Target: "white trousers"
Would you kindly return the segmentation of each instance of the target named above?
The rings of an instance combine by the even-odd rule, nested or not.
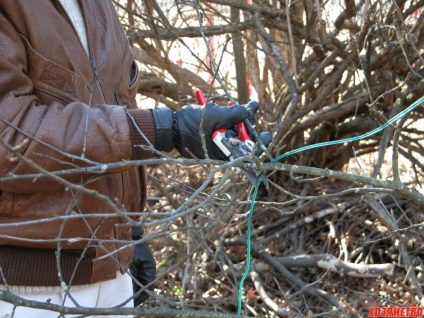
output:
[[[116,279],[89,285],[85,286],[79,286],[74,289],[70,288],[70,293],[79,305],[83,307],[96,308],[108,308],[113,307],[122,303],[128,299],[133,295],[133,290],[131,277],[126,274],[123,275],[118,272]],[[13,308],[13,304],[0,301],[0,318],[55,318],[59,317],[59,313],[51,311],[26,307],[17,307],[12,317]],[[46,302],[49,298],[51,303],[61,305],[64,303],[64,307],[75,307],[73,301],[62,291],[58,290],[57,292],[40,294],[28,294],[18,295],[23,298],[42,302]],[[110,315],[106,316],[90,316],[93,317],[130,317],[128,316],[115,316]],[[133,307],[133,301],[131,300],[124,307]],[[67,315],[64,317],[78,317],[74,315]]]

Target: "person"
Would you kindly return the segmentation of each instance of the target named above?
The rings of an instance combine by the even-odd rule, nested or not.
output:
[[[151,255],[143,245],[135,256],[132,244],[125,244],[133,238],[140,239],[142,234],[126,213],[143,211],[146,199],[146,176],[144,167],[131,167],[124,163],[156,156],[153,148],[161,152],[169,152],[175,148],[184,156],[205,158],[199,131],[202,115],[205,110],[205,123],[203,128],[206,138],[208,156],[213,159],[228,159],[211,140],[211,133],[218,128],[230,128],[247,118],[247,108],[242,105],[223,107],[210,103],[204,109],[196,105],[188,105],[175,112],[167,108],[149,110],[137,108],[136,100],[138,69],[114,7],[110,1],[64,0],[53,1],[1,0],[0,5],[0,276],[1,289],[10,291],[27,299],[67,306],[100,307],[133,306],[133,289],[131,277],[137,277],[137,270],[154,272]],[[17,306],[0,300],[0,317],[7,317],[13,313],[15,317],[58,317],[56,312]],[[112,168],[107,167],[111,163],[123,163]],[[93,172],[89,167],[102,167]],[[128,270],[132,262],[132,274]]]

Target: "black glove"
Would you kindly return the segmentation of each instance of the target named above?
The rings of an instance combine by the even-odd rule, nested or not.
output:
[[[206,148],[210,159],[214,159],[227,160],[227,158],[215,144],[212,139],[212,133],[219,128],[230,128],[246,119],[248,114],[247,109],[241,105],[235,105],[231,107],[220,106],[209,102],[206,106],[192,105],[188,105],[175,112],[165,108],[161,108],[153,111],[156,128],[156,146],[158,150],[170,152],[175,147],[183,157],[191,158],[191,153],[196,157],[201,159],[205,158],[200,135],[200,125],[203,114],[205,112],[204,119],[203,132],[205,136]]]
[[[190,152],[194,154],[197,158],[203,159],[205,157],[200,136],[200,124],[203,112],[205,111],[203,130],[205,137],[207,153],[211,159],[229,160],[212,140],[212,133],[216,130],[220,128],[228,129],[245,120],[247,116],[246,108],[241,105],[235,105],[231,107],[223,107],[210,103],[205,106],[207,110],[197,105],[190,105],[186,106],[175,113],[175,125],[177,137],[176,140],[176,147],[183,157],[190,157]]]
[[[212,139],[207,137],[211,135],[206,134],[207,128],[206,123],[205,126],[205,137],[208,153],[211,159],[217,159],[226,160],[227,158],[219,149],[215,144]],[[247,104],[243,105],[235,105],[239,107],[244,106],[247,112],[247,118],[243,121],[248,121],[252,127],[252,128],[256,130],[256,113],[259,108],[259,103],[256,101],[252,101]],[[188,133],[185,139],[187,142],[189,150],[199,158],[204,158],[204,156],[199,157],[200,154],[197,154],[196,151],[191,149],[194,144],[195,149],[198,149],[203,150],[201,146],[201,141],[197,142],[190,142],[190,136]],[[268,131],[263,131],[258,135],[260,139],[264,146],[268,146],[272,140],[272,134]],[[226,126],[228,134],[233,137],[237,137],[238,134],[234,123],[233,125]],[[258,147],[255,154],[258,157],[264,150]],[[211,120],[211,117],[206,117],[210,114],[206,112],[205,116],[205,123]],[[192,115],[192,110],[191,106],[184,115]],[[177,148],[183,156],[188,157],[187,154],[181,151],[185,149]],[[258,141],[253,134],[249,134],[255,143]],[[223,107],[212,104],[208,104],[219,107],[221,110]],[[177,132],[180,126],[177,121]],[[191,121],[187,120],[187,122],[195,122],[195,120]],[[181,110],[176,112],[177,116]],[[242,109],[238,111],[242,114]],[[198,140],[200,140],[200,135],[198,135]],[[201,151],[201,155],[203,155],[203,151]],[[212,132],[215,130],[217,129],[213,129]],[[195,106],[197,110],[197,106]],[[234,122],[237,124],[238,122]],[[200,125],[200,119],[199,122]]]
[[[223,128],[230,129],[235,137],[237,134],[234,125],[243,121],[248,120],[252,126],[256,126],[255,114],[259,107],[257,102],[253,101],[245,105],[221,106],[215,104],[209,103],[204,107],[197,105],[188,105],[175,112],[167,108],[161,108],[153,110],[153,115],[156,128],[156,148],[161,151],[169,152],[176,148],[183,157],[192,158],[191,154],[201,159],[205,158],[200,135],[200,123],[204,112],[204,122],[203,131],[205,135],[206,147],[209,157],[213,159],[227,160],[228,159],[215,144],[212,139],[212,134],[216,129]],[[272,138],[270,133],[266,131],[258,135],[265,146],[269,144]],[[260,154],[261,150],[259,148],[256,154]]]
[[[149,295],[146,291],[140,292],[142,288],[139,284],[146,286],[153,281],[156,277],[156,263],[148,245],[144,242],[134,245],[134,253],[132,262],[130,266],[130,270],[131,274],[136,280],[135,282],[133,279],[134,302],[134,307],[139,305],[148,299]],[[140,240],[143,235],[143,228],[134,226],[132,229],[132,236],[133,240]],[[149,291],[153,291],[155,286],[152,282],[147,288]]]

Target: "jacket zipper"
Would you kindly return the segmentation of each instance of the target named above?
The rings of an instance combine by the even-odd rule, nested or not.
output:
[[[94,51],[92,42],[92,38],[91,29],[88,23],[87,13],[87,9],[83,0],[79,0],[80,5],[82,10],[83,18],[86,30],[87,36],[88,47],[90,64],[92,68],[94,76],[94,81],[98,82],[102,95],[104,103],[105,101],[105,97],[103,87],[99,77],[94,57]],[[119,182],[118,180],[119,187],[120,203],[123,204],[124,200],[124,178],[123,173],[119,173]]]
[[[106,102],[105,96],[102,84],[100,80],[95,61],[94,56],[94,51],[92,42],[92,38],[91,29],[88,23],[87,13],[87,9],[84,1],[80,0],[79,1],[82,10],[83,18],[86,30],[87,36],[88,47],[90,63],[93,71],[95,81],[98,82],[102,95],[103,101]],[[124,177],[122,171],[119,175],[119,182],[118,180],[119,187],[120,203],[123,204],[124,200]]]
[[[104,92],[97,69],[95,61],[93,51],[94,53],[92,42],[91,29],[88,23],[87,12],[84,2],[82,0],[78,0],[81,10],[83,18],[84,25],[86,32],[87,37],[88,57],[91,69],[93,70],[94,81],[98,83],[101,91],[102,95],[103,102],[105,102],[105,97]],[[83,46],[82,41],[77,31],[77,27],[74,23],[69,17],[66,10],[63,7],[60,1],[58,0],[58,2],[68,20],[73,27],[76,34],[82,46]]]
[[[87,35],[87,42],[89,54],[90,65],[93,71],[94,76],[94,80],[98,83],[102,94],[103,101],[106,102],[105,96],[103,88],[97,69],[94,57],[94,51],[92,43],[92,40],[91,29],[88,23],[87,12],[87,10],[84,1],[80,0],[79,1],[79,2],[82,12],[85,27]]]

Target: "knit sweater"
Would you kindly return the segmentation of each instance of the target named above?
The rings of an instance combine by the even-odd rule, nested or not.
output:
[[[66,12],[75,30],[87,56],[89,56],[87,36],[87,32],[85,27],[84,22],[82,11],[80,6],[77,0],[59,0],[59,1],[63,8]]]

